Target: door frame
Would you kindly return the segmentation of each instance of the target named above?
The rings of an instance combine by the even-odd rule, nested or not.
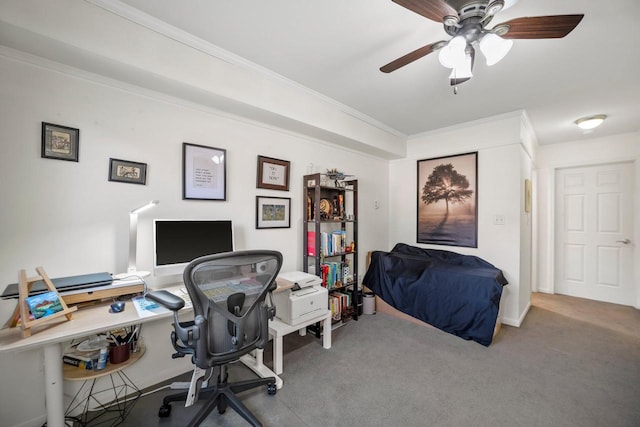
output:
[[[549,209],[547,220],[549,234],[547,255],[548,253],[547,261],[549,268],[547,274],[547,281],[550,293],[555,294],[555,272],[556,268],[555,264],[556,256],[555,252],[556,244],[556,221],[555,223],[556,209],[555,203],[556,195],[556,175],[558,169],[599,166],[615,163],[632,163],[634,171],[633,199],[633,228],[634,226],[632,248],[633,252],[632,256],[633,264],[633,281],[635,284],[635,297],[632,306],[637,309],[640,309],[640,252],[637,248],[640,243],[640,158],[634,157],[627,157],[625,158],[614,158],[605,160],[582,162],[569,162],[557,163],[549,168],[548,183],[547,202]]]

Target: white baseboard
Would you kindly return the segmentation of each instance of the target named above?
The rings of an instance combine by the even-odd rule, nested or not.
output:
[[[42,415],[33,419],[14,425],[14,427],[39,427],[43,426],[46,422],[47,418],[46,415]]]
[[[502,324],[503,324],[515,327],[520,327],[524,320],[531,306],[531,305],[530,301],[521,315],[518,319],[512,319],[505,317],[504,316],[501,320]]]

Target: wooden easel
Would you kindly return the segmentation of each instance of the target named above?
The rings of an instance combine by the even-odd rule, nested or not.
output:
[[[31,328],[42,324],[48,322],[61,316],[65,316],[68,321],[72,319],[72,313],[78,309],[74,306],[69,308],[61,297],[51,280],[45,272],[42,266],[35,269],[39,276],[28,278],[24,269],[19,271],[19,298],[18,303],[9,321],[7,322],[9,327],[15,327],[20,319],[23,338],[31,336]],[[30,310],[26,300],[33,284],[33,283],[42,280],[50,291],[54,291],[58,296],[60,303],[63,308],[62,310],[42,318],[30,320]]]

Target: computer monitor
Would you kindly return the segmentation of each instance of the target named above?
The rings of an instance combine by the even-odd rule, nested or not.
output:
[[[188,263],[196,258],[207,255],[233,251],[234,247],[233,225],[231,220],[176,220],[156,219],[153,223],[154,249],[154,272],[155,276],[178,274],[182,274]]]

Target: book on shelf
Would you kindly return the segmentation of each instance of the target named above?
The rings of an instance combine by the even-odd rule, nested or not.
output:
[[[341,319],[341,315],[342,309],[341,311],[340,299],[336,296],[331,294],[330,299],[330,306],[332,318],[334,320],[339,320]]]
[[[62,359],[64,364],[74,366],[80,369],[91,370],[94,368],[93,363],[95,362],[92,360],[84,360],[71,356],[63,355]]]
[[[63,364],[74,366],[83,369],[90,370],[94,368],[94,363],[98,358],[99,354],[99,350],[84,351],[78,350],[76,346],[66,348],[63,354],[62,358]]]
[[[315,231],[307,231],[307,254],[310,256],[316,256],[315,249],[315,240],[316,236]]]
[[[325,262],[320,265],[322,282],[322,286],[330,290],[343,287],[348,285],[350,281],[352,281],[353,277],[350,272],[349,261],[345,260],[346,261],[332,262]]]

